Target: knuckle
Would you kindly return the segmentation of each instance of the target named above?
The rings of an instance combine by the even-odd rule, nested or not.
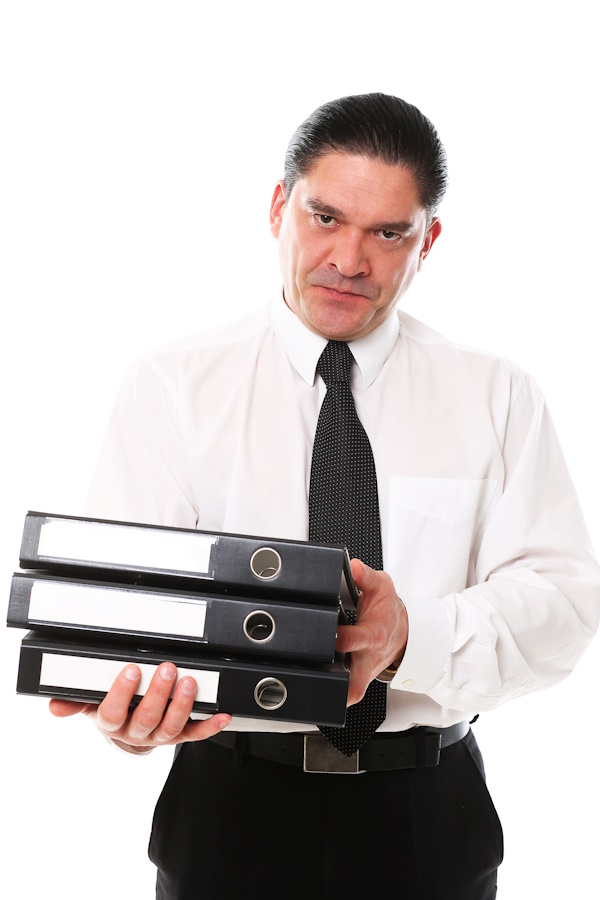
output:
[[[166,724],[161,727],[160,732],[157,733],[156,738],[160,743],[167,743],[176,739],[180,734],[181,730],[178,726]]]
[[[154,730],[159,723],[160,719],[155,713],[141,710],[136,714],[134,714],[134,727],[136,732],[140,733],[147,734]]]
[[[96,725],[101,732],[109,734],[113,734],[119,731],[123,724],[123,720],[108,711],[105,711],[99,706],[96,716]]]

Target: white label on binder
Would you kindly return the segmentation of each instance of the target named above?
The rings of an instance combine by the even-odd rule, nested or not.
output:
[[[209,574],[211,546],[216,542],[216,537],[193,532],[189,533],[104,523],[61,519],[50,519],[41,526],[38,553],[42,557],[60,559],[202,574]]]
[[[52,623],[64,625],[75,625],[154,634],[200,638],[204,637],[207,604],[205,600],[188,599],[152,592],[136,591],[110,587],[70,584],[66,582],[35,581],[30,592],[29,619],[31,623]]]
[[[117,676],[128,663],[124,660],[118,660],[48,653],[43,653],[40,677],[40,686],[49,688],[54,687],[99,691],[108,691]],[[215,704],[217,700],[220,673],[217,671],[177,668],[177,683],[182,677],[191,676],[196,680],[198,688],[195,698],[197,702]],[[147,690],[157,665],[136,663],[140,668],[142,675],[137,695],[142,696]]]

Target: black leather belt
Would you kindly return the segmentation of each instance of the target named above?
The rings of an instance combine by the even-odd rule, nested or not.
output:
[[[469,731],[469,722],[461,722],[447,728],[419,727],[400,732],[375,734],[353,757],[347,757],[338,751],[319,733],[302,734],[296,733],[265,733],[257,732],[221,733],[210,738],[213,743],[245,755],[268,761],[301,767],[307,772],[338,774],[355,774],[430,766],[436,766],[439,762],[441,750],[463,739]]]

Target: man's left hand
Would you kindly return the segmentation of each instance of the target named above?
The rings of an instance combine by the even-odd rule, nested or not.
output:
[[[408,618],[405,606],[398,596],[390,577],[384,572],[371,569],[358,559],[352,559],[351,566],[354,581],[360,592],[357,608],[357,620],[355,626],[339,626],[335,650],[350,654],[350,681],[348,699],[349,706],[361,701],[370,682],[392,663],[398,664],[404,655],[408,636]]]

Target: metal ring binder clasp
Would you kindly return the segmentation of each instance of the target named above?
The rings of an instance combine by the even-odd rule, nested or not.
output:
[[[254,691],[255,702],[263,709],[272,711],[280,708],[285,702],[287,698],[287,689],[282,681],[273,677],[267,677],[258,682]]]
[[[282,562],[280,554],[272,548],[268,547],[263,547],[255,551],[250,560],[250,567],[254,575],[263,580],[270,580],[276,577],[281,572],[282,566]]]
[[[257,643],[265,643],[272,639],[276,627],[274,618],[271,614],[263,610],[255,610],[247,615],[243,624],[243,631],[246,637],[251,641]]]

